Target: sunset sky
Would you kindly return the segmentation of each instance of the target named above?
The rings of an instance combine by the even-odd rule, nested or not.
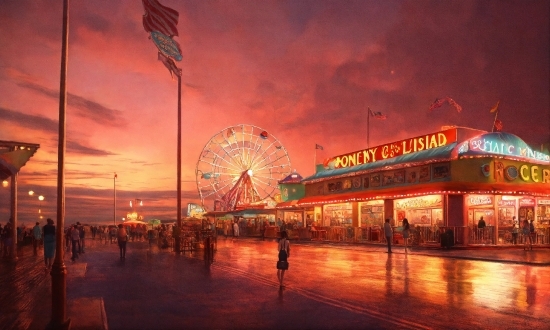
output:
[[[293,168],[305,178],[313,173],[314,161],[367,147],[367,106],[386,115],[388,120],[370,119],[370,146],[438,131],[444,124],[491,130],[494,117],[488,110],[500,99],[499,116],[505,131],[517,135],[535,149],[550,141],[549,2],[516,0],[398,1],[361,0],[357,1],[193,1],[159,0],[164,5],[179,11],[178,40],[184,59],[176,64],[182,69],[183,148],[182,203],[199,202],[195,173],[196,162],[209,139],[228,127],[240,124],[255,125],[274,135],[287,150]],[[66,222],[113,223],[114,173],[118,175],[116,186],[118,219],[127,215],[130,199],[142,199],[145,218],[176,219],[177,82],[157,58],[157,49],[142,26],[143,7],[141,1],[71,0],[70,5],[69,39],[66,178]],[[0,4],[0,140],[41,144],[39,150],[19,173],[19,221],[29,225],[38,219],[37,212],[39,205],[46,217],[55,218],[62,14],[62,1],[40,0],[2,0]],[[0,187],[0,224],[9,219],[9,189]],[[459,114],[449,103],[431,112],[427,109],[435,98],[451,97],[464,109]],[[29,190],[45,196],[41,206]],[[315,143],[324,147],[316,154]]]

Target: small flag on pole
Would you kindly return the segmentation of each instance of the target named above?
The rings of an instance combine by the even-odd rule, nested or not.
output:
[[[369,107],[368,109],[371,116],[376,118],[379,119],[383,120],[387,119],[386,115],[385,115],[380,112],[373,112]]]
[[[117,179],[117,173],[114,173],[114,179]]]
[[[432,111],[437,108],[441,107],[446,100],[445,98],[436,98],[434,102],[430,105],[429,110],[430,111]]]
[[[168,36],[178,36],[177,26],[179,18],[179,14],[176,10],[163,6],[156,0],[142,0],[145,11],[145,15],[143,15],[143,25],[146,32],[156,31]]]
[[[503,128],[503,124],[501,120],[497,119],[496,119],[494,123],[494,130],[497,131],[502,131]]]
[[[324,150],[323,146],[322,146],[318,144],[316,144],[315,147],[315,149]]]
[[[490,113],[494,113],[498,111],[498,109],[500,101],[496,101],[498,102],[490,109]]]
[[[451,98],[447,96],[448,97],[442,98],[436,98],[434,102],[430,105],[429,110],[429,111],[433,111],[435,109],[440,107],[446,102],[448,102],[448,104],[453,106],[459,113],[462,111],[462,107],[458,104]]]
[[[448,97],[447,96],[447,100],[450,105],[454,106],[458,113],[459,111],[459,114],[462,110],[462,107],[455,102],[452,98]]]

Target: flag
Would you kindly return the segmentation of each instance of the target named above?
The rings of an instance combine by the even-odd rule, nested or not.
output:
[[[160,52],[158,52],[158,60],[159,60],[166,66],[170,73],[172,78],[173,78],[174,73],[177,76],[181,76],[182,71],[178,68],[177,67],[175,63],[171,58],[167,57],[163,54]]]
[[[323,146],[319,145],[320,144],[315,144],[315,149],[324,150]]]
[[[494,113],[498,111],[499,103],[501,101],[497,101],[497,103],[490,109],[490,113]]]
[[[430,111],[432,111],[437,108],[441,107],[446,100],[445,98],[436,98],[434,102],[430,105],[429,110]]]
[[[447,101],[450,105],[454,106],[458,113],[459,111],[459,114],[462,110],[462,107],[455,102],[452,98],[448,97],[447,96]]]
[[[117,173],[114,173],[114,179],[117,179]]]
[[[143,25],[146,32],[156,31],[168,36],[178,36],[177,26],[179,18],[179,14],[176,10],[163,6],[156,0],[142,0],[145,11],[143,18]]]
[[[497,131],[502,131],[503,128],[503,124],[501,120],[497,119],[496,119],[494,123],[494,130]]]
[[[379,119],[383,120],[387,119],[386,115],[384,115],[380,112],[373,112],[369,107],[368,109],[371,116],[376,118]]]

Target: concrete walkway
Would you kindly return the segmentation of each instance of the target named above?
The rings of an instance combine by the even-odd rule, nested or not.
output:
[[[220,265],[207,266],[202,260],[201,250],[192,254],[178,255],[145,242],[129,242],[127,259],[119,259],[117,245],[87,239],[87,252],[73,263],[67,255],[65,261],[68,270],[67,283],[67,315],[71,320],[71,329],[163,329],[180,328],[203,329],[295,329],[302,328],[329,329],[364,328],[365,324],[376,324],[376,328],[424,328],[423,326],[383,317],[374,313],[358,314],[348,308],[333,309],[327,302],[303,293],[297,287],[285,292],[277,290],[278,284],[274,278],[256,276],[254,281],[247,280],[246,270],[230,269],[220,259]],[[40,251],[39,256],[33,256],[31,247],[25,246],[19,252],[19,260],[15,264],[4,260],[0,261],[0,329],[45,329],[51,317],[51,277],[45,270]],[[446,250],[414,247],[410,255],[416,255],[530,265],[536,267],[550,265],[550,249],[537,247],[530,251],[524,251],[521,247],[507,248],[486,247],[478,249],[456,249]],[[386,248],[382,245],[361,245],[292,241],[294,245],[315,246],[330,249],[350,249],[383,254]],[[393,246],[393,254],[398,255],[405,253],[402,246]],[[225,249],[224,255],[231,256],[232,250]],[[312,311],[316,311],[313,317],[303,318]],[[257,241],[257,239],[239,239],[243,241]],[[257,314],[258,304],[262,312]]]

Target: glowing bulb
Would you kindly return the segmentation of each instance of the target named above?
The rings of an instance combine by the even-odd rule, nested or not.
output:
[[[31,190],[27,193],[31,196],[35,195],[34,194],[34,191]]]
[[[249,177],[253,176],[253,171],[249,169],[247,172],[248,176],[251,176]]]

